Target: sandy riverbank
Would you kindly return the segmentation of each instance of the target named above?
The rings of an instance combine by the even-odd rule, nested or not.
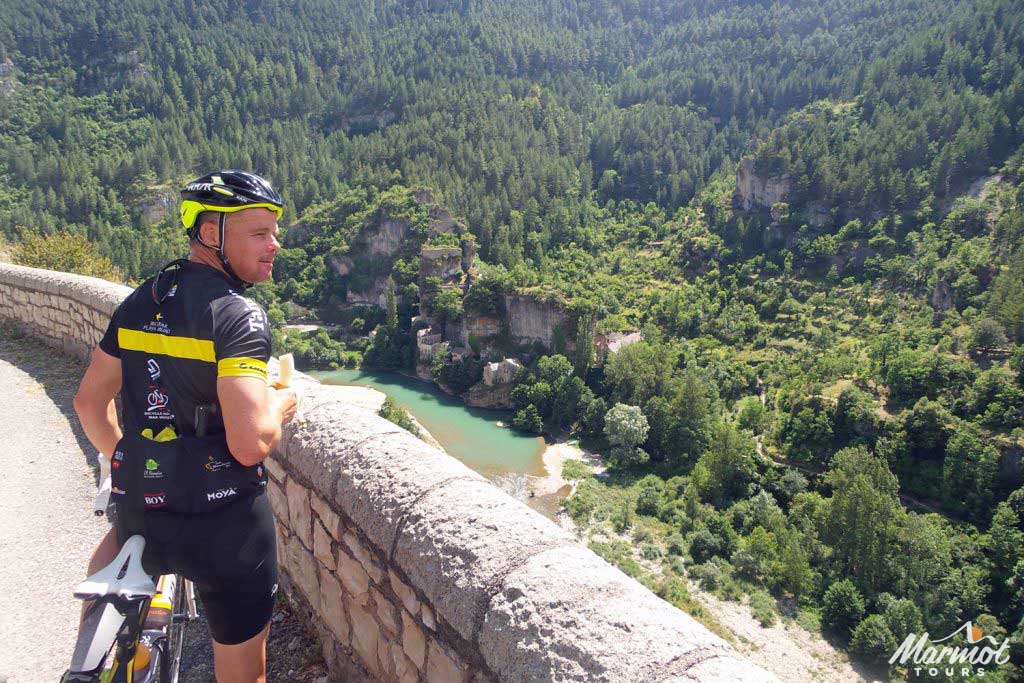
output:
[[[545,472],[544,476],[528,476],[528,489],[532,495],[537,496],[551,495],[557,493],[567,486],[571,492],[575,485],[574,481],[565,480],[562,476],[563,467],[565,462],[571,459],[585,462],[597,473],[604,471],[603,464],[599,455],[581,448],[576,441],[560,441],[547,446],[542,455]]]

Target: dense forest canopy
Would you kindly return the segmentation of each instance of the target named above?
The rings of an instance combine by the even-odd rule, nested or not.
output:
[[[576,467],[580,485],[568,508],[596,551],[676,604],[699,615],[686,581],[731,598],[745,594],[765,624],[782,613],[821,629],[883,675],[889,654],[911,631],[941,637],[970,619],[992,637],[1014,636],[1013,661],[984,680],[1020,680],[1024,651],[1024,193],[1024,4],[1013,0],[563,1],[93,1],[15,2],[0,7],[0,230],[22,262],[138,281],[186,248],[174,210],[182,181],[219,166],[261,172],[283,191],[285,240],[273,281],[253,290],[276,325],[304,314],[342,326],[301,339],[275,329],[275,350],[294,349],[307,364],[413,368],[416,350],[408,319],[425,312],[442,328],[470,317],[501,316],[503,297],[514,293],[564,308],[572,322],[546,349],[516,347],[505,329],[466,359],[435,356],[429,372],[448,389],[463,393],[480,380],[482,362],[516,354],[527,365],[509,394],[519,430],[574,433],[606,456],[610,476],[599,480]],[[460,289],[421,275],[423,246],[477,256]],[[365,249],[369,234],[388,221],[406,221],[405,241],[385,260]],[[643,339],[596,363],[595,335],[638,331]],[[386,280],[382,305],[344,306],[348,294],[372,290]],[[453,213],[454,232],[431,235],[432,210]]]
[[[883,207],[897,194],[903,206],[950,190],[950,179],[988,166],[1016,139],[1024,88],[1020,67],[1021,21],[1012,2],[802,2],[798,3],[552,2],[383,3],[379,2],[136,2],[18,3],[0,9],[0,44],[19,87],[1,101],[4,196],[0,205],[0,225],[9,237],[20,224],[46,230],[78,225],[134,275],[156,256],[127,232],[149,187],[226,165],[258,169],[285,189],[292,220],[309,204],[332,197],[342,183],[423,183],[434,188],[479,236],[482,257],[508,265],[571,240],[593,225],[588,199],[654,201],[668,210],[688,203],[711,177],[769,138],[758,159],[767,168],[795,170],[804,197],[818,190],[862,208]],[[823,98],[860,103],[841,130],[773,130],[791,112]]]

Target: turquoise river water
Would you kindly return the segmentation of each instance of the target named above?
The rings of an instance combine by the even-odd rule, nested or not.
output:
[[[434,384],[396,373],[377,373],[358,370],[340,370],[336,371],[307,371],[324,384],[369,386],[387,394],[395,402],[410,412],[443,447],[448,453],[489,478],[506,480],[517,475],[544,475],[542,457],[546,442],[540,437],[531,437],[508,428],[497,426],[498,421],[510,422],[510,412],[466,407],[462,401],[439,390]]]

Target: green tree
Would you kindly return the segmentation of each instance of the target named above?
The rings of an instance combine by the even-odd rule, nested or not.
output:
[[[513,426],[519,429],[530,433],[539,434],[543,431],[543,421],[537,409],[533,404],[529,404],[524,408],[518,411],[513,418]]]
[[[110,260],[100,254],[96,246],[84,236],[63,231],[51,235],[45,236],[22,232],[22,240],[15,249],[13,255],[14,262],[24,266],[80,274],[116,282],[123,282],[123,276]]]
[[[612,447],[609,455],[611,462],[618,466],[625,467],[640,464],[647,461],[649,455],[638,446],[646,440],[649,427],[647,421],[639,407],[616,403],[606,414],[604,420],[604,433]]]
[[[902,511],[897,497],[898,484],[885,462],[862,447],[843,449],[835,455],[833,466],[824,476],[825,483],[831,487],[833,492],[823,510],[822,523],[822,537],[834,550],[832,561],[841,575],[851,576],[858,585],[870,591],[880,588],[886,579],[885,573],[886,561],[892,554],[897,521]]]
[[[852,634],[850,647],[852,652],[862,660],[877,666],[887,665],[887,660],[891,657],[897,646],[897,641],[883,617],[877,614],[868,616],[857,625]]]
[[[865,609],[862,595],[850,580],[844,579],[829,586],[822,599],[822,624],[827,628],[846,640],[863,618]]]
[[[730,423],[722,422],[715,426],[709,447],[700,458],[694,470],[693,479],[697,482],[702,499],[709,501],[719,507],[724,507],[728,502],[747,496],[750,483],[754,480],[756,472],[754,461],[755,447],[753,440]]]

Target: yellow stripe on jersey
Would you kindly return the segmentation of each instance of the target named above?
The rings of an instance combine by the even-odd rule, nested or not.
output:
[[[118,328],[118,343],[121,349],[164,355],[178,358],[198,360],[212,363],[216,362],[214,341],[187,337],[166,335],[123,328]]]
[[[266,362],[253,358],[241,357],[239,358],[226,358],[218,361],[218,377],[253,377],[266,380],[268,375]]]

